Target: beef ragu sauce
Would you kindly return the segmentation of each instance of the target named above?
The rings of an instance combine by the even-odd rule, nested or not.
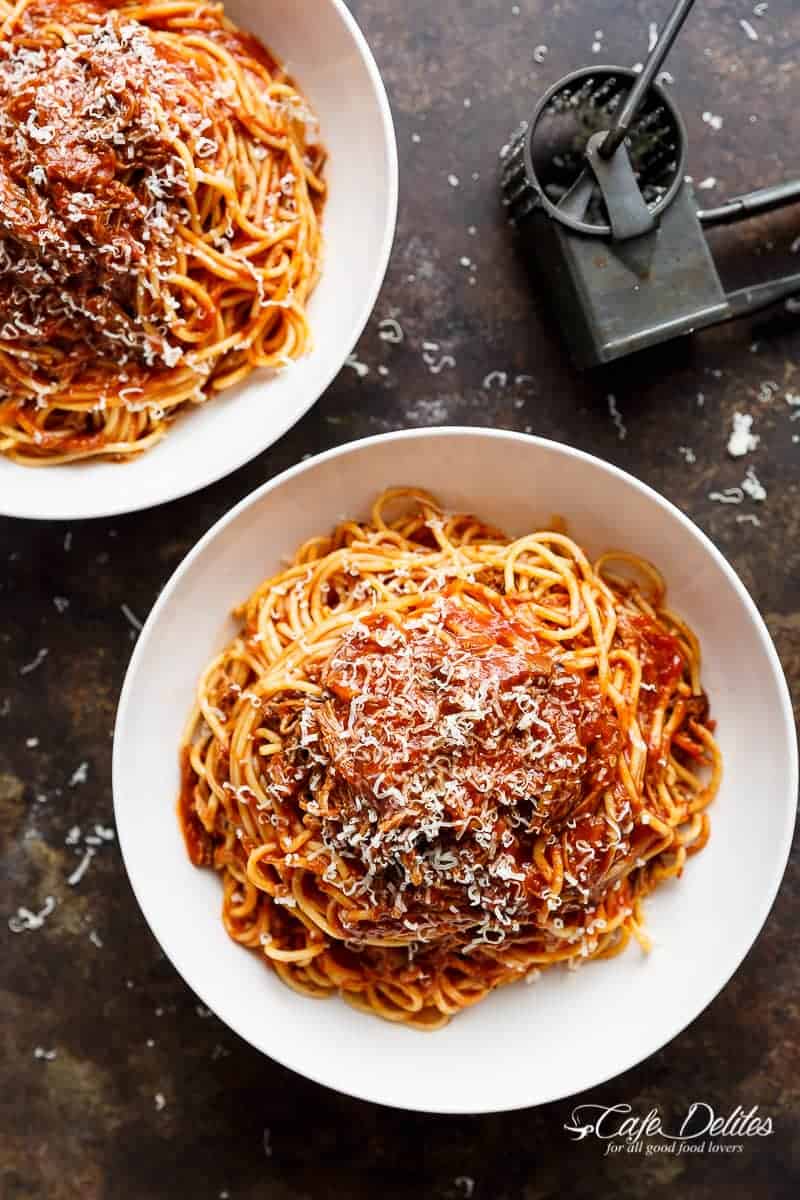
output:
[[[687,664],[680,641],[673,635],[656,626],[645,614],[635,615],[621,613],[618,622],[618,631],[623,645],[632,650],[642,664],[642,684],[637,705],[644,722],[651,720],[657,706],[663,705],[673,696],[687,669]],[[717,723],[710,719],[708,697],[702,692],[697,695],[682,697],[681,702],[686,716],[713,732]],[[672,737],[672,752],[682,761],[705,762],[706,757],[703,745],[679,731]],[[650,755],[656,757],[662,752],[660,746],[651,744],[649,748]]]
[[[618,620],[618,628],[623,644],[633,649],[642,664],[642,680],[643,688],[640,698],[640,706],[649,710],[658,701],[663,702],[663,697],[675,689],[685,670],[685,659],[679,641],[675,636],[656,627],[645,614],[633,615],[622,613]]]
[[[238,52],[263,66],[270,74],[278,78],[289,80],[289,76],[285,75],[280,65],[269,50],[258,38],[241,29],[233,30],[224,30],[210,26],[206,31],[211,38],[219,43],[227,50],[234,53]]]
[[[173,320],[190,316],[193,332],[211,329],[215,314],[194,307],[190,314],[159,308],[159,286],[177,267],[173,241],[176,224],[189,222],[187,169],[172,140],[177,130],[200,164],[212,170],[216,143],[206,135],[216,112],[230,103],[200,63],[176,52],[126,15],[126,5],[96,0],[34,0],[16,24],[13,39],[0,38],[0,337],[31,348],[52,347],[59,351],[59,384],[108,365],[114,375],[124,362],[128,389],[135,396],[152,371],[169,371],[180,363],[183,348],[170,331]],[[239,31],[221,29],[201,15],[193,23],[200,32],[229,52],[237,50],[273,73],[277,62],[258,40]],[[62,450],[77,450],[94,439],[93,434],[55,439]],[[57,27],[66,18],[79,37],[65,43]],[[14,413],[25,427],[25,408],[13,399],[0,409]],[[143,285],[150,300],[146,324],[137,315]],[[50,434],[37,430],[36,443],[45,448]]]
[[[204,828],[196,811],[194,792],[196,777],[190,762],[191,755],[188,747],[184,747],[181,754],[180,765],[181,782],[178,803],[178,816],[188,855],[194,866],[210,866],[213,861],[213,842]]]
[[[99,352],[136,363],[174,365],[175,353],[155,318],[151,331],[138,327],[133,319],[134,291],[145,259],[157,273],[175,265],[167,246],[187,191],[185,169],[157,115],[157,107],[199,129],[205,116],[186,94],[187,77],[202,85],[202,73],[184,65],[179,73],[143,29],[123,17],[114,6],[91,2],[62,5],[38,0],[24,12],[13,41],[0,40],[0,305],[4,335],[35,345],[48,342],[71,350],[75,372]],[[54,27],[68,9],[70,24],[87,21],[77,41],[65,44]]]
[[[322,701],[277,699],[263,710],[264,724],[281,730],[283,750],[265,759],[262,782],[273,808],[263,816],[265,841],[274,833],[282,805],[292,796],[304,812],[304,822],[352,872],[353,913],[339,912],[343,934],[352,945],[379,937],[403,944],[473,930],[476,942],[497,942],[531,924],[543,924],[555,905],[579,905],[616,860],[630,853],[630,841],[593,812],[600,792],[617,789],[616,765],[623,737],[614,710],[590,675],[568,672],[538,646],[530,628],[503,615],[474,612],[453,600],[443,600],[398,624],[378,616],[353,624],[321,671]],[[574,878],[556,902],[533,852],[537,841],[560,845],[564,869]],[[309,864],[324,892],[328,857]]]

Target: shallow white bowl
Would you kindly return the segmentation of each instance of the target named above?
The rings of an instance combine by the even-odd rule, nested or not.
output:
[[[276,441],[315,403],[345,363],[372,311],[385,274],[396,223],[398,178],[396,144],[390,109],[379,73],[366,41],[342,0],[226,0],[226,13],[243,28],[257,34],[285,64],[319,116],[322,137],[330,156],[326,170],[329,192],[323,215],[325,254],[322,276],[308,307],[315,346],[309,355],[280,374],[255,373],[241,386],[212,399],[206,406],[183,413],[161,443],[129,463],[89,462],[35,469],[17,465],[0,456],[0,514],[24,518],[81,519],[139,510],[188,494],[230,473]]]
[[[252,494],[215,525],[186,558],[162,593],[137,643],[120,700],[114,747],[114,796],[119,835],[127,869],[144,914],[166,953],[201,999],[253,1046],[299,1072],[346,1093],[407,1109],[459,1113],[505,1110],[541,1103],[583,1090],[627,1069],[663,1046],[702,1011],[741,963],[767,916],[785,868],[794,822],[797,785],[797,748],[788,690],[768,632],[742,584],[713,544],[678,510],[640,482],[607,464],[563,445],[510,433],[468,429],[437,429],[392,434],[347,445],[295,467]],[[578,972],[550,970],[534,985],[502,988],[438,1032],[424,1035],[354,1011],[339,999],[313,1000],[292,993],[260,960],[228,939],[220,921],[221,885],[213,873],[189,865],[176,818],[179,740],[199,672],[236,630],[227,613],[304,540],[331,527],[340,516],[365,516],[374,495],[389,485],[415,484],[434,491],[449,509],[473,511],[516,536],[536,528],[556,513],[566,516],[572,535],[594,555],[609,547],[629,549],[654,560],[666,572],[670,605],[698,631],[704,653],[704,674],[725,762],[725,778],[711,813],[712,836],[706,849],[647,902],[648,927],[656,945],[647,958],[634,948],[606,963],[591,963]]]

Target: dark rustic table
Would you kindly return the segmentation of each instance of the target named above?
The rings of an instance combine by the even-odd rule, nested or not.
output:
[[[139,621],[189,547],[233,502],[302,457],[360,436],[410,426],[459,423],[532,431],[590,450],[644,479],[689,513],[726,553],[763,611],[800,701],[800,420],[786,393],[800,392],[800,318],[774,313],[767,323],[731,325],[584,377],[570,370],[548,318],[546,298],[535,293],[517,259],[496,198],[497,149],[545,86],[570,69],[594,61],[634,62],[644,54],[650,20],[664,18],[669,0],[519,0],[358,0],[353,6],[384,72],[397,123],[402,179],[399,230],[386,284],[356,354],[369,373],[346,368],[314,410],[274,447],[228,479],[197,495],[144,514],[68,526],[6,521],[0,527],[0,814],[3,832],[2,1117],[0,1160],[2,1196],[12,1198],[328,1198],[524,1200],[555,1196],[796,1197],[800,1180],[799,863],[791,865],[767,927],[732,982],[692,1026],[652,1059],[581,1099],[603,1104],[627,1101],[640,1113],[657,1104],[668,1121],[697,1098],[724,1112],[758,1104],[775,1122],[772,1137],[748,1139],[738,1155],[605,1157],[596,1138],[573,1144],[562,1129],[574,1102],[483,1118],[435,1118],[383,1109],[326,1091],[257,1055],[200,1006],[159,950],[136,907],[115,843],[100,836],[83,879],[69,885],[93,826],[112,827],[111,735],[117,698]],[[795,0],[712,0],[698,6],[669,64],[690,135],[690,171],[714,199],[797,173],[800,135],[800,8]],[[727,280],[736,284],[800,266],[796,210],[713,238]],[[728,457],[726,444],[735,410],[752,414],[760,446],[744,461]],[[709,495],[739,484],[750,465],[768,493],[765,501],[723,505]],[[21,905],[38,912],[48,894],[59,904],[39,930],[11,935],[4,920]],[[397,318],[406,336],[398,346],[379,338],[379,320]]]

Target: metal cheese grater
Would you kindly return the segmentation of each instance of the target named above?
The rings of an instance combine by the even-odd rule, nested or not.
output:
[[[678,0],[642,70],[611,66],[585,68],[560,79],[543,95],[530,120],[518,129],[502,152],[501,189],[523,248],[545,283],[571,357],[580,368],[597,365],[695,330],[759,311],[800,292],[800,273],[729,293],[724,291],[703,231],[800,201],[800,180],[778,184],[735,198],[718,207],[700,211],[685,172],[687,137],[681,115],[655,76],[695,0]]]

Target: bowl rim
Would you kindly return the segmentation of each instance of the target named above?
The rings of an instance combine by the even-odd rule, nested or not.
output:
[[[786,871],[794,833],[798,801],[798,740],[790,692],[772,637],[752,597],[727,559],[695,522],[658,491],[626,471],[590,453],[552,439],[510,431],[470,426],[438,426],[389,432],[347,442],[293,465],[251,492],[218,519],[186,554],[162,589],[142,628],[126,671],[115,717],[112,759],[112,791],[119,846],[129,883],[149,929],[181,978],[204,1003],[209,1004],[202,983],[198,988],[191,958],[184,955],[180,947],[167,946],[158,933],[161,922],[130,869],[125,848],[128,816],[121,800],[122,740],[141,659],[145,656],[147,644],[175,587],[211,544],[244,512],[295,477],[314,470],[318,465],[380,443],[426,439],[475,437],[524,443],[574,459],[604,471],[632,487],[674,517],[700,545],[722,571],[745,608],[774,677],[789,758],[785,765],[786,789],[780,798],[784,824],[777,857],[780,867],[755,914],[753,934],[730,971],[703,993],[690,1020],[679,1019],[666,1033],[658,1032],[655,1043],[642,1054],[638,1050],[584,1088],[598,1087],[650,1058],[692,1024],[731,980],[755,944],[772,909]],[[391,1108],[445,1115],[473,1115],[515,1111],[556,1101],[578,1093],[557,1091],[532,1101],[476,1107],[474,1102],[415,1106],[411,1108],[380,1095],[380,1087],[350,1089],[323,1063],[312,1071],[297,1068],[280,1045],[268,1051],[255,1044],[248,1029],[217,1012],[219,1019],[260,1053],[304,1077],[340,1093]]]
[[[187,484],[176,473],[157,499],[119,503],[106,501],[95,509],[69,508],[69,496],[55,497],[34,511],[28,506],[14,505],[13,496],[0,497],[0,516],[17,519],[71,521],[101,519],[149,510],[193,494],[231,475],[275,444],[313,408],[338,376],[358,342],[373,312],[384,282],[396,233],[399,195],[399,163],[396,131],[385,84],[368,41],[344,0],[322,0],[334,9],[350,36],[366,69],[380,114],[387,171],[387,186],[382,239],[369,287],[366,291],[352,327],[350,338],[342,346],[342,351],[311,392],[309,400],[276,424],[273,433],[264,445],[258,444],[258,440],[235,458],[219,468],[215,466]]]

